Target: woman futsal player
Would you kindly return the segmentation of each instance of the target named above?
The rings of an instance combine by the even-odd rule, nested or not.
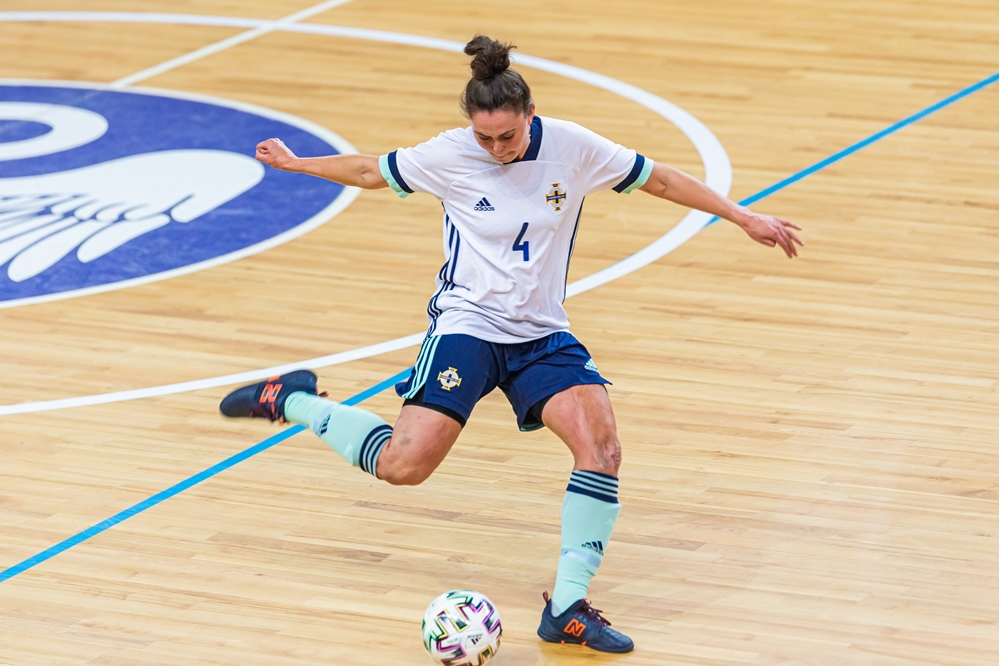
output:
[[[585,196],[609,188],[623,195],[638,190],[733,221],[761,244],[781,247],[788,257],[797,256],[796,224],[748,211],[684,173],[625,148],[574,123],[536,115],[529,87],[508,61],[510,47],[480,35],[466,45],[473,74],[462,95],[462,108],[472,126],[449,130],[417,146],[381,155],[342,155],[300,159],[277,138],[257,145],[257,159],[275,168],[307,174],[366,189],[392,188],[401,198],[415,192],[429,193],[442,203],[446,261],[436,277],[437,289],[427,308],[429,327],[410,377],[395,388],[404,401],[394,427],[372,413],[316,396],[316,375],[301,370],[236,390],[223,400],[220,410],[229,417],[261,417],[306,425],[350,463],[391,484],[412,485],[424,482],[446,457],[478,401],[498,386],[510,401],[522,431],[548,427],[568,446],[575,460],[562,507],[562,541],[554,590],[543,610],[538,634],[544,641],[582,644],[603,652],[629,652],[634,642],[613,628],[586,599],[588,587],[604,556],[620,509],[617,494],[621,453],[612,406],[603,379],[585,347],[572,336],[563,306],[568,268]]]

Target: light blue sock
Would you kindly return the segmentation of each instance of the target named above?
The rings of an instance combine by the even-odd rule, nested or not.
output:
[[[553,615],[559,615],[577,601],[586,598],[591,578],[597,573],[621,508],[617,498],[618,478],[598,472],[577,470],[572,473],[562,507],[562,547],[555,586],[553,590],[551,610]]]
[[[376,477],[377,463],[381,451],[391,438],[393,430],[381,417],[366,411],[303,392],[294,392],[287,397],[283,410],[285,419],[290,422],[305,425],[353,466],[358,467]]]

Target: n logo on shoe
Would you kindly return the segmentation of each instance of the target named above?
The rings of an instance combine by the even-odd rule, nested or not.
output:
[[[564,627],[564,632],[576,637],[580,637],[586,628],[586,624],[579,622],[575,617]]]
[[[281,384],[267,384],[263,390],[259,402],[264,403],[274,403],[283,385]]]

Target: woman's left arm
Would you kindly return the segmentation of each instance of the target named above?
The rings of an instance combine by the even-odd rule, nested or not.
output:
[[[737,224],[755,241],[773,247],[778,244],[790,258],[798,255],[795,245],[804,246],[804,242],[792,230],[801,230],[800,226],[791,222],[770,216],[755,213],[717,193],[700,181],[685,173],[667,165],[655,163],[646,183],[639,189],[653,195],[687,207],[707,212]]]

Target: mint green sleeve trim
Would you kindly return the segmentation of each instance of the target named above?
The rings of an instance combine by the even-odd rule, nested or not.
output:
[[[654,166],[653,159],[645,158],[644,166],[636,180],[628,187],[622,191],[622,194],[629,194],[634,190],[640,188],[648,181]]]
[[[410,194],[401,188],[393,176],[389,167],[388,159],[388,155],[384,154],[379,157],[378,163],[381,175],[393,191],[401,198],[406,198]]]

